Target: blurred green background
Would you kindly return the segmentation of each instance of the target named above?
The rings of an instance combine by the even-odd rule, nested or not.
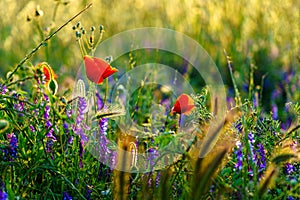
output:
[[[237,84],[241,89],[248,85],[251,62],[256,68],[255,73],[255,85],[261,85],[262,76],[266,74],[264,93],[264,102],[267,110],[270,109],[271,94],[287,75],[291,73],[293,77],[299,77],[300,35],[300,3],[296,0],[274,1],[244,0],[239,1],[231,0],[222,1],[216,0],[174,0],[170,1],[164,0],[145,1],[141,0],[99,0],[93,2],[93,6],[78,18],[69,24],[54,37],[50,41],[47,46],[40,49],[29,61],[34,64],[43,61],[47,61],[58,75],[58,82],[63,88],[68,86],[67,82],[76,77],[76,73],[82,61],[80,52],[72,26],[79,21],[87,29],[92,25],[98,28],[101,23],[105,28],[104,39],[123,31],[134,28],[151,26],[169,28],[184,33],[198,41],[207,51],[215,61],[223,77],[224,81],[230,89],[232,84],[223,51],[226,50],[228,55],[232,57]],[[19,61],[48,35],[70,18],[91,1],[75,0],[30,1],[26,0],[0,0],[0,6],[3,12],[0,12],[0,76],[3,78],[7,72],[13,68]],[[283,97],[295,101],[300,100],[299,94],[293,94]],[[296,91],[299,91],[298,84],[300,78],[296,78]]]

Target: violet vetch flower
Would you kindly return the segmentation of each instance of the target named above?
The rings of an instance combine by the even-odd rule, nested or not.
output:
[[[107,134],[108,119],[104,118],[102,118],[99,122],[99,145],[98,150],[99,154],[101,157],[101,162],[105,163],[112,168],[115,166],[116,162],[116,152],[112,151],[108,148],[108,146],[110,142],[106,136]]]
[[[63,200],[72,200],[72,198],[67,192],[63,192]]]
[[[0,200],[7,200],[8,198],[8,194],[3,190],[5,190],[5,186],[0,177]]]
[[[286,165],[286,173],[289,175],[293,173],[294,171],[294,166],[292,164],[288,163]]]
[[[69,133],[68,127],[69,129],[69,126],[67,122],[65,122],[63,123],[63,127],[67,133],[68,131]]]
[[[8,194],[5,192],[1,190],[0,191],[0,200],[8,200]]]
[[[8,92],[7,87],[8,86],[0,84],[0,93],[3,95],[7,93]]]
[[[250,150],[250,155],[248,155],[248,160],[252,159],[252,162],[256,164],[257,160],[255,150],[254,152],[254,147],[253,147],[255,142],[254,135],[251,131],[248,135],[249,144]],[[248,171],[250,176],[251,176],[255,175],[253,173],[253,168],[252,170],[251,166],[248,167],[250,167]]]
[[[53,140],[49,139],[48,141],[47,139],[46,147],[46,151],[47,153],[51,153],[52,151],[52,147],[54,143]]]
[[[251,131],[248,135],[249,144],[250,148],[250,151],[253,163],[254,162],[256,162],[257,158],[256,160],[256,156],[253,146],[255,142],[254,135]],[[250,156],[247,157],[250,158]]]
[[[112,169],[113,169],[116,163],[116,160],[117,154],[115,151],[111,151],[108,147],[110,142],[108,138],[107,139],[108,120],[107,118],[101,118],[99,121],[99,132],[94,133],[96,136],[97,134],[97,144],[96,149],[100,156],[100,160],[101,162],[106,164],[107,165]],[[101,97],[99,93],[96,93],[97,101],[97,109],[100,110],[104,107],[105,109],[105,106]]]
[[[93,186],[89,186],[87,183],[86,186],[86,199],[89,200],[91,199],[92,190],[90,188]]]
[[[234,126],[235,126],[235,127],[238,131],[240,134],[242,132],[243,128],[242,124],[239,120],[238,122],[236,122]]]
[[[99,93],[97,91],[96,95],[97,99],[97,110],[101,110],[103,108],[104,104],[102,98],[101,98]]]
[[[49,99],[48,95],[44,94],[44,98],[47,103],[50,103],[50,99]]]
[[[50,139],[55,142],[56,141],[57,141],[56,137],[53,135],[54,131],[53,127],[46,135],[47,138]]]
[[[31,131],[31,132],[35,132],[35,129],[33,125],[31,124],[30,123],[29,127]]]
[[[242,145],[240,141],[236,142],[236,144],[237,148],[234,152],[237,158],[237,162],[235,166],[235,169],[236,167],[237,171],[241,171],[242,169],[243,160]]]
[[[150,169],[152,170],[155,164],[156,160],[156,158],[160,157],[159,156],[159,154],[158,150],[157,150],[153,148],[149,148],[148,151],[148,161]],[[148,167],[147,165],[146,167]]]
[[[47,140],[46,145],[46,152],[48,153],[52,153],[52,159],[54,159],[54,153],[52,149],[54,142],[58,141],[57,140],[56,137],[54,133],[54,129],[52,127],[49,132],[46,135]]]
[[[13,159],[17,157],[17,156],[18,140],[15,134],[13,133],[9,134],[7,136],[9,143],[9,151],[10,155]]]
[[[258,163],[257,163],[259,168],[259,172],[261,172],[265,170],[266,168],[266,163],[265,150],[263,144],[259,143],[258,146],[258,151],[257,151],[260,157],[260,159],[258,159]]]
[[[272,105],[272,118],[273,120],[277,120],[278,118],[278,108],[276,104],[274,102]]]
[[[20,112],[24,111],[24,102],[19,101],[17,104],[14,104],[14,109]]]
[[[84,114],[88,111],[87,109],[87,105],[86,101],[84,97],[78,97],[78,116],[77,116],[75,124],[72,126],[74,133],[80,136],[81,140],[84,140],[82,141],[87,142],[88,140],[87,136],[84,133],[84,129],[87,130],[89,130],[89,127],[83,122],[84,118]]]
[[[156,188],[158,188],[160,183],[161,177],[161,171],[158,171],[156,175]]]

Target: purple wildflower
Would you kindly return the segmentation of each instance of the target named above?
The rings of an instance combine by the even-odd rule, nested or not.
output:
[[[52,153],[51,156],[52,154],[52,159],[54,159],[54,153],[52,148],[54,144],[54,142],[58,141],[57,140],[56,137],[54,133],[54,129],[52,127],[46,135],[47,140],[46,145],[46,152],[48,153]]]
[[[156,187],[158,188],[160,183],[161,177],[161,171],[158,171],[156,177]]]
[[[149,164],[150,169],[153,170],[154,164],[155,166],[156,158],[159,157],[159,153],[158,150],[157,150],[153,148],[149,148],[148,151],[148,159],[149,163],[148,163],[146,167],[148,167],[148,164]]]
[[[63,200],[72,200],[72,198],[67,192],[63,192]]]
[[[252,162],[256,164],[257,160],[255,150],[254,152],[254,147],[253,147],[255,142],[254,135],[251,131],[248,135],[249,144],[250,150],[250,155],[248,155],[248,160],[252,159]],[[250,167],[248,171],[250,176],[251,176],[255,175],[253,173],[253,168],[252,170],[251,166],[248,167]]]
[[[7,93],[8,92],[7,87],[8,86],[0,84],[0,93],[3,95]]]
[[[108,119],[104,118],[102,118],[99,122],[99,144],[98,151],[100,156],[101,154],[101,162],[106,163],[107,163],[112,169],[116,162],[116,154],[108,148],[108,146],[110,142],[107,138],[106,136],[107,134]]]
[[[265,170],[266,168],[266,163],[265,150],[263,144],[259,143],[258,145],[258,149],[257,151],[260,157],[260,159],[258,159],[258,163],[257,163],[259,168],[259,172],[261,172]]]
[[[69,133],[69,124],[68,123],[64,121],[63,123],[63,127],[65,131],[65,133]]]
[[[43,116],[46,122],[45,123],[46,128],[49,129],[51,129],[49,128],[53,125],[52,124],[50,120],[50,102],[49,97],[45,94],[44,93],[44,97],[46,104]],[[44,102],[43,103],[44,105]]]
[[[44,94],[44,98],[47,103],[50,103],[50,99],[49,99],[48,95]]]
[[[254,108],[257,108],[259,105],[259,93],[257,92],[255,92],[253,99],[253,104]]]
[[[286,173],[289,175],[293,173],[295,169],[293,165],[289,163],[287,163],[286,166]]]
[[[74,133],[80,136],[81,140],[84,140],[82,141],[87,142],[88,140],[87,136],[84,133],[84,129],[89,129],[89,127],[83,122],[84,118],[84,115],[87,111],[87,105],[86,101],[84,97],[78,97],[78,115],[76,119],[75,125],[72,126]]]
[[[260,143],[257,145],[258,149],[257,152],[259,156],[257,160],[258,172],[259,180],[263,174],[263,173],[266,169],[266,155],[264,147],[262,143]]]
[[[47,138],[50,139],[55,142],[56,141],[57,141],[56,137],[53,135],[54,131],[54,130],[52,127],[50,130],[46,135]]]
[[[243,130],[243,127],[241,122],[239,121],[237,121],[234,126],[238,131],[240,134]]]
[[[240,141],[236,142],[236,144],[237,148],[234,152],[237,157],[237,162],[235,166],[235,169],[236,167],[237,171],[241,171],[242,169],[243,159],[242,146]]]
[[[66,116],[69,118],[71,118],[72,114],[73,110],[72,112],[72,108],[71,110],[68,106],[66,109]]]
[[[211,193],[213,193],[215,186],[216,185],[212,184],[209,191]]]
[[[20,101],[16,104],[14,104],[14,109],[20,112],[24,111],[24,102]]]
[[[5,186],[0,177],[0,200],[7,200],[8,198],[8,194],[3,190],[5,190]]]
[[[30,123],[29,127],[31,131],[31,132],[35,132],[35,129],[33,125],[31,124]]]
[[[250,154],[252,155],[250,155],[252,159],[253,162],[256,162],[257,158],[256,160],[256,156],[253,146],[255,142],[254,135],[251,131],[248,135],[249,144],[250,148]],[[249,156],[248,158],[250,158]]]
[[[101,110],[103,108],[104,104],[102,98],[101,98],[99,93],[97,91],[96,95],[97,99],[97,110]]]
[[[8,198],[8,194],[5,192],[1,190],[0,191],[0,200],[7,200]]]
[[[47,140],[46,147],[46,151],[47,153],[51,153],[52,151],[52,147],[54,143],[53,140],[49,139],[51,140]]]
[[[275,120],[279,119],[278,118],[278,108],[276,104],[274,102],[272,105],[272,118]]]
[[[13,133],[9,134],[7,136],[9,143],[9,149],[10,155],[12,158],[16,158],[17,156],[18,140],[15,134]]]
[[[86,199],[89,200],[91,199],[92,190],[89,188],[92,188],[92,186],[89,186],[87,183],[86,185]]]

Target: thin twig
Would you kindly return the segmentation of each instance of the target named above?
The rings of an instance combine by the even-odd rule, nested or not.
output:
[[[26,81],[27,80],[33,79],[35,77],[31,76],[27,76],[29,77],[26,77],[22,79],[17,80],[6,85],[8,87],[17,83]]]
[[[22,59],[19,63],[12,72],[13,73],[10,73],[7,79],[8,80],[12,77],[15,72],[16,74],[16,72],[30,57],[35,53],[49,40],[57,33],[63,28],[77,17],[83,13],[85,11],[92,6],[92,3],[90,3],[83,9],[78,13],[71,18],[47,37],[36,47]]]

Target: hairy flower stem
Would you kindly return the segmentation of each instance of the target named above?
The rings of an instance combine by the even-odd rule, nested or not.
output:
[[[227,55],[226,51],[224,49],[224,54],[226,58],[228,66],[230,72],[230,76],[231,76],[235,92],[236,97],[237,105],[240,106],[242,105],[242,101],[240,95],[236,82],[233,75],[233,71],[231,58]]]
[[[12,72],[8,76],[6,81],[10,80],[10,79],[25,62],[33,55],[49,40],[62,29],[68,24],[84,12],[93,5],[90,3],[83,9],[78,13],[71,18],[47,37],[38,45],[29,53],[21,60]]]

